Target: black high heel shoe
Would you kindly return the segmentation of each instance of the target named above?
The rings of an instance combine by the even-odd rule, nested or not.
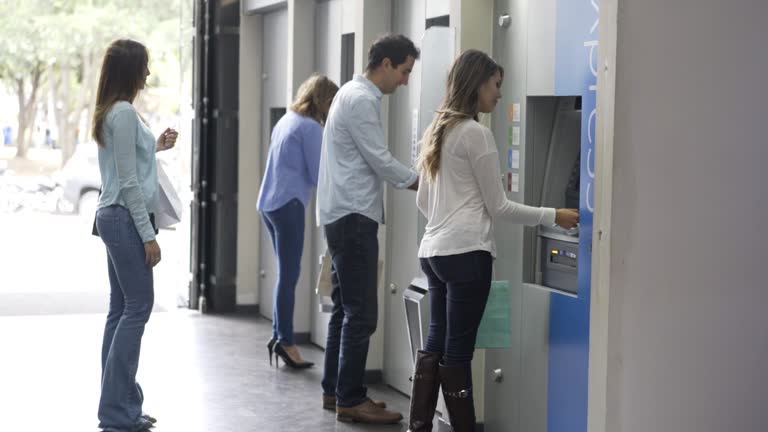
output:
[[[277,357],[282,358],[285,364],[295,369],[305,369],[314,366],[314,363],[306,361],[299,363],[293,360],[288,354],[282,345],[279,342],[274,345],[274,350],[276,358],[276,365],[278,365]]]
[[[272,338],[268,341],[267,346],[267,350],[268,348],[270,367],[272,364],[273,350],[276,343],[277,343],[277,339],[273,338]]]

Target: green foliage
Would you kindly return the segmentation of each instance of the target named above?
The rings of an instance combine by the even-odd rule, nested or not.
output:
[[[132,38],[149,46],[153,68],[172,71],[178,75],[180,25],[179,14],[181,0],[24,0],[0,2],[0,78],[9,85],[17,78],[28,77],[35,68],[50,66],[79,68],[85,60],[83,54],[95,57],[98,65],[105,49],[111,41],[120,38]],[[155,74],[150,81],[153,86],[173,85],[178,76],[171,76],[166,79],[164,74]]]
[[[95,88],[104,51],[112,40],[129,37],[145,44],[150,52],[150,69],[152,73],[148,82],[150,88],[177,88],[181,79],[180,38],[189,34],[190,20],[181,20],[182,0],[18,0],[14,1],[0,1],[0,83],[13,93],[31,94],[31,78],[36,70],[43,70],[43,77],[39,85],[53,89],[60,116],[74,130],[82,112],[94,101]],[[172,112],[178,109],[178,97],[165,103],[173,106],[153,106],[165,112]],[[65,124],[57,120],[60,128],[70,129]],[[24,80],[23,91],[19,87],[19,80]]]
[[[40,1],[31,0],[19,3],[16,8],[12,7],[11,2],[0,2],[0,78],[9,85],[15,86],[17,80],[28,78],[35,70],[45,66],[49,56],[42,47],[44,46],[43,24],[42,19],[34,14],[34,10]]]

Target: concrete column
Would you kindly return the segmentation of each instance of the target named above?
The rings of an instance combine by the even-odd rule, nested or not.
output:
[[[456,29],[457,40],[455,45],[457,49],[457,55],[462,52],[471,48],[481,50],[488,53],[492,52],[493,27],[495,23],[494,18],[494,4],[493,0],[450,0],[450,18],[451,26]]]
[[[261,105],[262,45],[258,42],[261,38],[262,28],[262,15],[242,15],[240,24],[239,103],[240,118],[249,120],[239,122],[238,185],[238,210],[237,274],[236,278],[237,294],[237,304],[254,304],[258,302],[259,266],[253,264],[260,262],[259,252],[260,220],[256,205],[257,193],[242,193],[260,187],[261,176],[260,169],[253,169],[262,165],[260,152],[261,144]]]
[[[355,73],[362,74],[367,63],[369,47],[379,35],[389,32],[391,28],[391,16],[392,6],[390,0],[345,0],[342,6],[343,28],[355,32]],[[379,280],[378,295],[379,321],[377,329],[371,339],[366,369],[370,371],[382,371],[384,360],[384,334],[385,304],[383,276],[387,272],[383,268],[382,276]],[[378,238],[379,242],[379,259],[385,261],[386,252],[386,225],[380,227]],[[382,104],[382,122],[386,138],[388,130],[388,98],[384,97]],[[353,19],[354,23],[349,23],[348,19]]]
[[[315,1],[301,0],[288,0],[288,7],[289,38],[288,67],[289,76],[287,94],[288,107],[302,82],[314,72],[315,56],[314,44],[315,32]]]
[[[289,30],[288,34],[287,71],[288,75],[286,93],[286,105],[289,109],[299,87],[314,71],[315,0],[289,0],[287,4]],[[315,307],[313,294],[314,290],[313,282],[314,278],[313,251],[315,217],[312,212],[306,211],[305,219],[304,253],[302,257],[301,274],[297,283],[294,317],[294,333],[298,335],[299,342],[304,342],[304,336],[308,336],[311,329],[311,307]]]

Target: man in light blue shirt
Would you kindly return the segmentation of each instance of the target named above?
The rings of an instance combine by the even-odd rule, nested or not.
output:
[[[383,94],[392,94],[398,85],[407,85],[409,71],[395,84],[385,85],[383,90],[365,75],[355,75],[352,81],[343,86],[335,97],[324,133],[318,185],[317,221],[319,226],[324,226],[352,213],[361,214],[379,223],[384,224],[383,181],[397,188],[402,189],[416,185],[417,173],[399,162],[389,151],[381,121],[381,101]]]
[[[341,88],[334,99],[323,135],[317,195],[317,221],[324,229],[333,264],[332,279],[333,310],[329,323],[322,384],[324,409],[336,409],[338,421],[370,423],[397,423],[403,418],[400,413],[385,410],[385,403],[371,401],[363,384],[370,337],[376,329],[377,313],[378,225],[384,222],[383,181],[397,188],[416,190],[419,181],[416,172],[396,160],[388,149],[381,120],[381,99],[384,94],[392,94],[399,86],[408,84],[409,76],[419,52],[411,40],[401,35],[384,35],[371,46],[365,73],[356,77]]]

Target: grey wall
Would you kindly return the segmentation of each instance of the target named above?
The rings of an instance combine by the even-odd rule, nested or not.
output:
[[[417,256],[418,246],[416,240],[417,210],[415,204],[415,195],[412,191],[398,190],[387,187],[386,200],[387,247],[385,251],[379,251],[386,254],[387,270],[385,286],[395,285],[397,289],[393,295],[388,288],[385,301],[385,321],[380,327],[386,332],[384,350],[385,354],[384,373],[385,382],[403,392],[409,392],[413,365],[409,352],[408,333],[404,322],[403,291],[420,272]],[[389,147],[394,157],[405,164],[410,165],[411,153],[413,109],[418,109],[421,86],[422,61],[415,62],[408,86],[401,87],[392,95],[388,97],[389,106],[388,121],[389,119],[388,141]],[[421,46],[420,42],[425,29],[425,0],[394,0],[392,6],[392,31],[403,34],[412,39],[417,46]]]
[[[449,15],[450,11],[450,4],[449,0],[426,0],[426,9],[425,13],[427,19],[432,18]],[[424,9],[424,8],[416,6],[420,10]],[[417,5],[422,2],[417,2],[416,1]]]
[[[238,181],[238,190],[237,293],[237,301],[238,305],[249,304],[256,304],[258,300],[259,272],[259,215],[256,209],[256,202],[261,179],[261,169],[253,169],[262,165],[261,156],[261,118],[262,88],[260,77],[262,73],[262,47],[259,41],[262,30],[262,17],[259,15],[241,16],[240,32],[239,93],[239,115],[241,120],[248,120],[239,122]]]
[[[289,0],[287,9],[288,23],[288,33],[286,106],[290,106],[301,84],[314,72],[315,64],[315,47],[312,42],[316,34],[315,23],[316,4],[314,0]],[[315,268],[313,264],[317,262],[314,239],[315,235],[315,220],[313,203],[309,203],[305,216],[304,249],[302,256],[300,277],[297,282],[296,291],[294,317],[294,332],[300,334],[307,334],[311,332],[312,308],[316,306],[314,291],[316,280]]]
[[[555,79],[555,44],[557,0],[538,0],[527,3],[527,20],[526,25],[528,30],[527,37],[527,95],[554,95]]]
[[[286,7],[278,10],[262,15],[262,31],[260,40],[262,56],[262,74],[260,78],[262,92],[261,115],[261,156],[259,169],[262,175],[265,169],[270,145],[271,126],[270,121],[270,108],[287,108],[289,102],[286,89],[288,84],[287,69],[287,56],[289,52],[287,32],[288,24],[288,13]],[[273,310],[273,300],[274,288],[277,278],[277,267],[276,260],[268,232],[262,228],[260,235],[260,253],[259,270],[261,274],[259,279],[258,302],[261,315],[271,320]],[[295,332],[304,331],[297,323],[301,319],[299,314],[295,314]],[[240,195],[247,193],[258,196],[259,188],[250,188],[247,192],[241,190]],[[259,218],[253,223],[261,223]]]
[[[316,6],[315,17],[316,34],[314,35],[315,53],[315,68],[316,72],[326,75],[336,83],[339,84],[341,72],[341,23],[342,19],[341,12],[342,0],[324,0],[318,2]]]
[[[768,319],[764,309],[768,303],[764,250],[767,237],[763,221],[768,205],[768,178],[765,110],[768,99],[765,19],[768,15],[768,3],[760,0],[711,0],[645,1],[608,0],[618,4],[612,208],[610,296],[606,430],[614,432],[678,432],[765,431],[768,423],[768,368]]]
[[[327,76],[338,85],[340,84],[341,56],[341,42],[342,0],[325,0],[317,2],[315,13],[315,26],[316,32],[314,40],[315,53],[314,58],[316,72]],[[313,198],[310,217],[311,222],[306,225],[308,231],[312,231],[313,239],[313,248],[309,249],[305,245],[305,254],[309,254],[314,277],[314,284],[320,272],[320,267],[318,258],[326,249],[326,245],[323,228],[316,227],[315,208],[316,203]],[[327,336],[327,326],[330,314],[319,311],[318,296],[312,294],[311,307],[312,326],[311,331],[311,342],[325,348]]]
[[[243,13],[247,15],[256,14],[263,14],[286,6],[287,0],[243,0],[241,5]]]

